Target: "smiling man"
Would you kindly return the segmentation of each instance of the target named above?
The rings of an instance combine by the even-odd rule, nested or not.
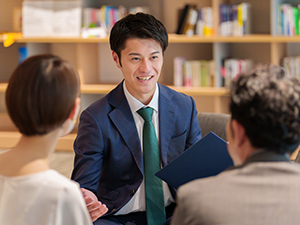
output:
[[[190,97],[158,83],[163,63],[164,52],[168,45],[168,34],[163,24],[151,15],[142,13],[128,15],[117,22],[111,30],[110,39],[113,60],[122,73],[124,79],[115,89],[82,112],[80,119],[78,134],[74,144],[75,161],[72,179],[80,183],[88,204],[89,211],[96,224],[106,225],[111,224],[162,225],[168,223],[175,207],[175,190],[157,178],[154,174],[201,138],[201,132],[197,118],[197,112],[194,100]],[[105,212],[101,208],[101,204],[108,206],[108,212],[100,218],[95,220]]]

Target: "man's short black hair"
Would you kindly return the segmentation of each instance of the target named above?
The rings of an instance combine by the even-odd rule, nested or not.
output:
[[[279,153],[292,152],[296,149],[300,141],[300,123],[299,119],[300,113],[300,84],[299,79],[287,75],[281,67],[277,66],[271,66],[270,65],[257,67],[249,72],[241,74],[232,84],[230,109],[233,119],[237,120],[245,129],[246,134],[254,147],[260,148],[264,148],[271,151],[275,151]]]
[[[110,44],[111,50],[116,52],[120,60],[121,59],[120,54],[122,50],[126,47],[125,44],[126,40],[130,38],[153,39],[157,41],[160,45],[162,49],[163,54],[168,45],[168,34],[166,29],[162,23],[153,16],[149,14],[143,13],[137,13],[135,14],[130,14],[119,20],[115,24],[111,30],[110,35]]]

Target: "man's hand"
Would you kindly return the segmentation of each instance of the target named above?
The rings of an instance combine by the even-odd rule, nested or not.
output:
[[[106,213],[108,210],[105,204],[103,204],[99,201],[98,200],[94,193],[86,189],[82,188],[81,189],[82,193],[84,197],[86,204],[88,210],[90,215],[93,222]]]

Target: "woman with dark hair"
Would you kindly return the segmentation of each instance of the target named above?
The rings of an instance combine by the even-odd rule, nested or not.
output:
[[[78,74],[71,64],[54,55],[38,55],[29,58],[17,67],[10,78],[6,94],[6,103],[8,114],[22,135],[16,146],[11,149],[0,154],[0,224],[29,225],[61,225],[92,224],[83,196],[79,188],[78,184],[68,179],[49,167],[49,156],[54,151],[59,137],[66,135],[74,128],[80,107],[80,83]]]

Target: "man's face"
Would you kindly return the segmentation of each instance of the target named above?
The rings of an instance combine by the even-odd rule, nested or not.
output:
[[[121,52],[121,65],[117,54],[113,51],[113,58],[116,63],[117,67],[121,70],[125,80],[126,87],[130,93],[132,95],[137,99],[146,105],[150,102],[155,91],[156,85],[160,75],[163,63],[163,56],[162,49],[159,43],[153,39],[146,39],[130,38],[125,43],[125,48]]]

